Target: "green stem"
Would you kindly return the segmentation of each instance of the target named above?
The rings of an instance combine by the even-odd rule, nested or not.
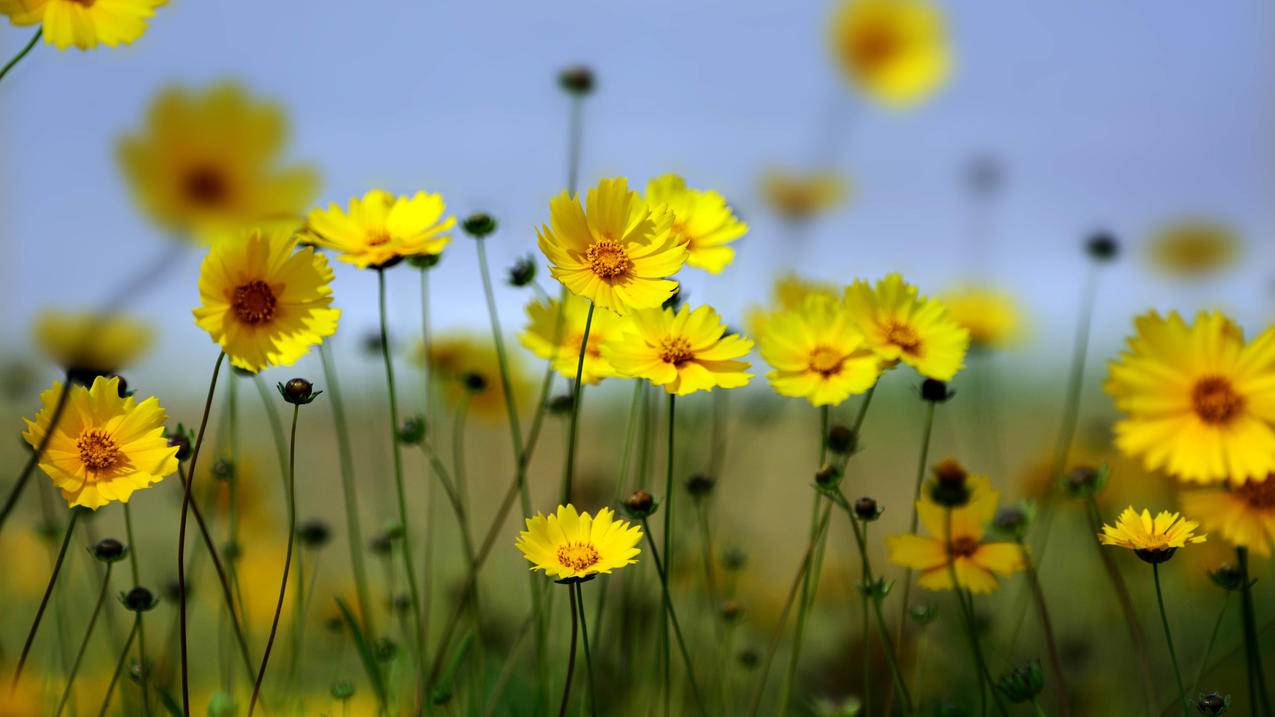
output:
[[[651,534],[647,520],[642,519],[643,527],[657,572],[661,582],[662,602],[675,636],[684,665],[688,681],[691,687],[693,696],[700,714],[704,715],[708,714],[699,689],[698,682],[695,676],[694,663],[686,646],[682,631],[670,596],[668,587],[669,575],[667,562],[661,560],[660,552]]]
[[[861,551],[861,605],[862,609],[861,624],[863,684],[863,703],[865,711],[870,714],[872,710],[871,687],[871,642],[869,630],[869,592],[872,588],[872,584],[869,578],[870,571],[867,562],[866,551]],[[861,527],[863,532],[861,542],[866,543],[867,539],[868,524],[864,522]],[[852,526],[852,530],[857,534],[858,530]]]
[[[105,571],[100,590],[83,638],[76,654],[61,699],[54,717],[60,717],[64,711],[70,699],[74,682],[91,638],[97,620],[100,614],[108,592],[113,563],[107,562]]]
[[[594,680],[593,666],[586,618],[586,612],[582,594],[581,582],[574,582],[572,585],[573,593],[572,599],[577,601],[580,621],[581,637],[585,656],[586,672],[589,692],[587,696],[591,715],[597,715],[597,695]]]
[[[19,657],[18,663],[10,686],[15,689],[18,684],[31,648],[56,584],[65,556],[73,535],[73,531],[81,511],[73,508],[49,581]]]
[[[947,565],[952,587],[959,604],[972,656],[976,664],[981,685],[980,692],[983,701],[981,712],[985,716],[987,712],[986,695],[990,691],[993,701],[1002,717],[1006,717],[1008,713],[1002,702],[992,679],[982,652],[977,630],[971,597],[967,603],[966,594],[959,581],[956,566],[955,555],[949,547]],[[951,546],[953,542],[952,509],[948,507],[944,512],[945,545]]]
[[[59,394],[44,435],[36,448],[27,461],[6,498],[3,506],[0,510],[0,531],[5,523],[15,507],[39,461],[43,457],[63,414],[68,401],[71,387],[69,375],[63,379]]]
[[[1179,700],[1182,706],[1184,717],[1190,717],[1190,710],[1178,660],[1164,603],[1159,571],[1159,563],[1153,563],[1152,567],[1158,607],[1177,686]]]
[[[921,491],[927,468],[937,402],[926,402],[926,414],[923,425],[920,454],[915,476],[911,515],[908,532],[913,535],[917,534],[918,520],[917,504],[920,499]],[[906,626],[913,573],[913,569],[907,568],[903,582],[899,618],[896,630],[896,642],[902,646]]]
[[[1238,566],[1243,576],[1242,601],[1242,613],[1246,654],[1249,672],[1249,688],[1251,698],[1255,692],[1257,699],[1252,701],[1251,708],[1256,714],[1260,705],[1262,715],[1269,717],[1273,714],[1261,659],[1261,649],[1258,638],[1255,610],[1252,594],[1252,580],[1249,573],[1248,560],[1248,548],[1238,546],[1236,550]]]
[[[664,682],[664,701],[665,715],[668,716],[671,700],[671,668],[669,656],[670,641],[669,636],[670,608],[671,602],[668,598],[668,589],[667,585],[673,571],[672,538],[672,510],[674,499],[673,483],[675,459],[675,416],[676,394],[669,393],[667,431],[665,493],[663,509],[663,532],[662,537],[664,561],[664,566],[661,570],[665,600],[662,607],[662,635],[664,654],[663,672]]]
[[[148,666],[144,624],[142,613],[137,614],[138,660],[142,675],[140,683],[145,714],[149,716],[150,712]],[[136,541],[134,535],[130,504],[123,502],[126,532],[129,548],[129,556],[132,580],[134,586],[141,586],[139,561]]]
[[[587,351],[588,341],[595,309],[595,305],[590,302],[581,343],[572,397],[572,408],[569,429],[566,461],[565,461],[561,504],[569,504],[572,499],[573,480],[578,437],[579,412],[581,400],[583,367]]]
[[[1059,713],[1064,717],[1070,716],[1070,703],[1066,681],[1057,644],[1044,593],[1034,561],[1020,538],[1018,542],[1025,559],[1025,570],[1032,596],[1036,603],[1044,637],[1054,685],[1058,698]]]
[[[1197,694],[1216,643],[1223,621],[1228,609],[1230,600],[1230,591],[1226,591],[1224,595],[1222,606],[1215,621],[1190,690],[1186,692],[1188,696]]]
[[[137,612],[132,628],[121,652],[97,717],[103,717],[107,714],[114,690],[125,665],[133,641],[139,633],[141,624],[141,612]]]
[[[6,75],[23,59],[30,53],[42,36],[43,29],[41,26],[34,34],[24,47],[11,59],[5,65],[0,71],[0,80],[3,80]]]
[[[570,602],[571,616],[571,633],[570,648],[563,692],[558,713],[559,717],[564,717],[568,708],[576,658],[578,625],[579,618],[577,601],[571,598]]]

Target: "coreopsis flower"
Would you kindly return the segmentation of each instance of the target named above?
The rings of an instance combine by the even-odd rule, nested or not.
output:
[[[554,370],[571,381],[575,379],[589,306],[587,299],[568,293],[564,304],[555,298],[534,300],[525,307],[529,323],[519,337],[522,345],[539,357],[552,362]],[[606,341],[621,334],[629,322],[627,317],[619,317],[605,309],[596,307],[589,327],[588,344],[585,352],[581,380],[584,384],[594,384],[605,378],[618,375],[616,371],[602,355],[601,348]]]
[[[291,365],[337,330],[340,310],[331,307],[333,273],[326,258],[309,247],[298,250],[296,238],[284,229],[252,229],[225,238],[215,243],[202,263],[199,284],[201,305],[193,311],[197,323],[227,355],[234,366],[253,372],[275,365]]]
[[[968,501],[959,507],[950,509],[950,543],[947,538],[949,517],[944,514],[949,510],[935,501],[927,490],[916,504],[918,519],[930,536],[908,534],[888,536],[886,540],[891,563],[920,571],[917,585],[932,590],[952,589],[951,569],[953,561],[958,584],[973,593],[989,593],[998,587],[997,575],[1007,576],[1025,568],[1023,549],[1013,542],[992,542],[987,540],[987,529],[996,514],[999,495],[986,476],[970,475],[964,477],[964,485],[968,492]]]
[[[871,98],[888,106],[898,108],[910,107],[925,99],[944,84],[950,73],[951,62],[944,15],[940,8],[927,0],[846,0],[833,18],[831,39],[836,59],[853,84]]]
[[[863,280],[856,280],[845,292],[845,302],[847,309],[866,339],[867,345],[885,361],[891,363],[904,362],[916,369],[923,376],[943,381],[949,381],[963,366],[970,339],[968,330],[956,323],[940,301],[919,295],[916,287],[905,282],[899,274],[892,272],[873,286]]]
[[[624,314],[631,310],[658,307],[676,292],[678,283],[668,278],[677,273],[687,261],[686,241],[672,234],[673,214],[662,207],[653,209],[635,192],[629,190],[626,178],[602,179],[587,195],[587,207],[582,207],[579,199],[564,192],[550,201],[550,225],[543,225],[538,231],[538,245],[550,262],[550,274],[571,291],[616,314]]]
[[[1141,458],[1147,470],[1163,470],[1183,480],[1205,483],[1229,480],[1237,484],[1247,480],[1264,481],[1275,465],[1275,327],[1246,343],[1239,327],[1219,312],[1201,312],[1189,326],[1175,311],[1164,317],[1153,311],[1135,319],[1136,334],[1128,339],[1128,349],[1111,365],[1105,389],[1125,416],[1115,424],[1115,444],[1125,454]]]
[[[1202,527],[1212,532],[1220,533],[1225,540],[1236,546],[1247,548],[1256,554],[1266,557],[1271,556],[1271,547],[1275,540],[1275,480],[1268,479],[1264,481],[1249,481],[1221,490],[1191,490],[1183,492],[1180,497],[1182,507],[1185,512],[1197,517]]]
[[[1003,349],[1014,344],[1022,335],[1022,316],[1015,299],[1007,293],[974,287],[961,287],[943,294],[940,299],[952,320],[958,325],[966,329],[969,334],[971,348],[979,350]]]
[[[318,246],[336,251],[340,260],[360,268],[383,267],[405,258],[439,254],[450,241],[449,231],[456,225],[455,217],[444,217],[446,206],[440,194],[418,192],[412,196],[396,196],[375,188],[360,198],[351,198],[347,211],[332,203],[327,209],[315,209],[309,212],[304,233],[306,240]]]
[[[505,395],[499,367],[499,358],[489,337],[481,338],[458,334],[437,336],[432,340],[427,355],[423,344],[418,344],[412,355],[413,361],[428,368],[431,377],[441,388],[441,396],[448,406],[456,408],[464,401],[470,414],[487,419],[503,419],[506,415]],[[516,405],[524,405],[532,388],[531,381],[516,353],[507,353],[507,365]]]
[[[832,297],[813,295],[806,298],[800,308],[771,315],[758,337],[758,345],[761,355],[772,368],[767,377],[775,391],[781,395],[806,398],[815,406],[838,405],[853,394],[863,393],[875,384],[881,372],[881,360],[866,345],[864,338],[840,302]]]
[[[1123,511],[1114,526],[1104,524],[1098,538],[1103,545],[1126,548],[1134,551],[1146,562],[1161,562],[1171,556],[1172,552],[1187,545],[1205,542],[1207,536],[1194,534],[1199,523],[1184,518],[1175,512],[1163,511],[1153,518],[1149,510],[1143,509],[1140,513],[1130,506]]]
[[[586,512],[578,513],[572,504],[557,507],[556,513],[546,516],[538,514],[525,520],[526,530],[521,532],[515,544],[522,554],[532,565],[532,571],[539,570],[559,580],[584,580],[601,573],[608,573],[636,562],[635,557],[641,552],[637,546],[643,537],[642,527],[615,518],[612,510],[600,508],[595,518]]]
[[[1205,276],[1217,273],[1229,267],[1238,259],[1241,252],[1240,238],[1233,228],[1221,222],[1205,218],[1188,218],[1160,228],[1152,236],[1148,244],[1148,256],[1155,266],[1168,274],[1184,278]]]
[[[607,341],[602,347],[602,356],[622,375],[646,379],[671,394],[682,395],[717,387],[732,388],[746,385],[750,378],[748,362],[739,360],[751,351],[754,342],[736,334],[726,334],[726,328],[712,307],[702,306],[692,311],[687,304],[675,312],[671,309],[656,309],[634,312],[631,326],[622,334]]]
[[[683,178],[674,174],[668,174],[648,182],[645,195],[646,201],[652,206],[665,206],[675,216],[672,228],[673,235],[684,240],[688,251],[686,264],[717,275],[734,260],[735,250],[728,245],[748,232],[748,225],[737,218],[723,196],[714,191],[694,189],[687,186]]]
[[[848,183],[837,174],[827,171],[808,173],[800,173],[771,168],[763,174],[761,184],[762,197],[772,210],[783,219],[794,222],[803,222],[832,209],[841,204],[848,193]]]
[[[33,325],[35,341],[49,358],[76,377],[83,377],[90,381],[93,376],[113,373],[131,364],[148,349],[153,339],[153,332],[150,326],[116,314],[107,315],[46,310],[39,314]]]
[[[73,46],[81,50],[89,50],[101,45],[112,47],[130,44],[145,32],[148,20],[154,15],[154,9],[165,4],[166,0],[0,0],[0,14],[6,15],[15,26],[29,26],[40,25],[44,42],[63,50]]]
[[[133,397],[122,398],[119,394],[119,377],[97,377],[90,388],[78,385],[70,387],[67,409],[58,422],[38,465],[50,478],[70,507],[81,506],[95,510],[113,501],[128,502],[133,492],[151,486],[178,469],[177,447],[170,446],[164,434],[166,415],[157,398],[151,397],[139,402]],[[33,419],[25,419],[26,430],[22,435],[30,446],[37,448],[46,436],[62,386],[57,382],[41,394],[42,408]]]
[[[235,84],[219,84],[199,92],[176,87],[163,91],[150,107],[143,132],[121,139],[117,156],[140,204],[164,228],[187,232],[207,243],[227,233],[275,222],[292,227],[318,192],[319,178],[315,170],[307,166],[280,166],[280,157],[287,139],[287,121],[283,110],[275,104],[255,99]]]
[[[815,281],[790,273],[778,277],[772,286],[771,295],[772,304],[768,307],[754,307],[749,310],[746,321],[748,329],[752,335],[759,336],[764,332],[766,324],[771,316],[781,313],[800,309],[808,296],[817,295],[836,299],[840,297],[842,292],[839,288],[831,284]]]

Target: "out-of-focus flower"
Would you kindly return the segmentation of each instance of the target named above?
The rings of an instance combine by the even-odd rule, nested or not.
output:
[[[90,388],[76,385],[70,388],[67,410],[57,424],[39,465],[61,492],[69,507],[81,506],[95,510],[113,501],[127,502],[134,491],[148,487],[177,470],[176,447],[170,447],[164,433],[165,411],[154,396],[139,403],[132,397],[120,398],[117,378],[97,377]],[[42,407],[33,420],[27,419],[23,437],[34,449],[45,439],[62,387],[57,381],[41,395]]]
[[[794,274],[786,274],[776,279],[772,287],[771,296],[771,305],[767,307],[755,307],[749,310],[746,322],[750,333],[755,336],[760,336],[765,330],[766,322],[777,313],[796,311],[802,307],[808,296],[816,295],[838,300],[843,292],[833,284],[814,281]]]
[[[340,260],[361,268],[382,268],[408,257],[439,254],[450,241],[449,231],[456,225],[455,217],[444,217],[446,207],[441,195],[418,191],[413,197],[397,196],[376,188],[360,198],[350,198],[348,210],[343,210],[335,203],[324,209],[314,209],[308,213],[304,234],[305,240],[318,246],[336,251]]]
[[[46,310],[40,313],[33,325],[35,341],[49,358],[68,371],[88,375],[113,373],[131,364],[148,349],[153,339],[153,332],[150,326],[117,314],[107,315]]]
[[[460,405],[461,401],[467,401],[470,414],[485,418],[502,418],[506,415],[505,395],[499,368],[499,359],[491,340],[462,335],[443,335],[432,339],[429,355],[425,355],[423,345],[418,344],[412,358],[416,363],[428,366],[432,380],[440,385],[443,399],[452,407]],[[518,361],[515,353],[509,353],[506,358],[516,405],[524,405],[531,388],[531,384],[522,364]]]
[[[1016,301],[1011,295],[996,290],[968,286],[957,288],[942,295],[941,300],[952,320],[969,332],[971,349],[979,350],[1002,349],[1013,345],[1022,335],[1022,317]]]
[[[890,107],[903,108],[913,106],[932,95],[949,77],[951,65],[945,18],[940,8],[927,0],[846,0],[833,18],[831,39],[836,58],[854,85],[871,98]]]
[[[541,358],[552,361],[554,369],[563,376],[574,382],[589,307],[587,299],[568,293],[564,305],[557,299],[537,299],[527,305],[528,324],[519,337],[522,345]],[[606,341],[621,334],[629,322],[628,317],[620,317],[603,308],[595,308],[590,326],[581,379],[583,383],[594,384],[605,378],[619,375],[602,355],[601,348]]]
[[[165,4],[168,0],[0,0],[0,14],[6,15],[15,26],[41,25],[44,42],[63,50],[73,46],[81,50],[93,49],[100,44],[110,47],[130,44],[145,32],[148,19],[154,15],[154,9]]]
[[[677,291],[677,282],[668,278],[677,273],[687,260],[686,241],[672,234],[673,214],[662,207],[653,211],[636,192],[629,190],[626,178],[602,179],[587,195],[587,210],[578,199],[564,192],[550,201],[550,225],[543,225],[538,231],[538,245],[550,262],[550,273],[572,292],[619,315],[632,310],[658,307]]]
[[[876,353],[867,347],[863,336],[841,303],[828,296],[810,295],[798,309],[772,314],[758,337],[758,345],[761,355],[772,368],[767,377],[775,391],[781,395],[806,398],[815,406],[838,405],[853,394],[863,393],[875,384],[881,372],[881,362]]]
[[[848,182],[839,175],[829,171],[802,173],[772,168],[763,173],[761,183],[761,195],[773,211],[782,218],[789,221],[802,222],[813,218],[840,205],[849,193]]]
[[[751,351],[754,342],[736,334],[725,335],[726,328],[712,307],[702,306],[692,311],[688,305],[683,305],[676,313],[671,309],[653,309],[633,313],[631,326],[620,336],[607,341],[602,347],[602,355],[620,374],[649,380],[653,385],[662,386],[669,394],[682,395],[717,387],[732,388],[746,385],[750,379],[748,362],[739,360]]]
[[[1275,481],[1269,477],[1264,482],[1249,481],[1226,490],[1194,490],[1183,492],[1180,499],[1184,511],[1198,518],[1205,529],[1220,533],[1225,540],[1236,546],[1248,548],[1256,554],[1266,557],[1271,556],[1271,546],[1275,539]]]
[[[1205,542],[1207,535],[1196,535],[1197,522],[1184,519],[1176,512],[1162,511],[1153,519],[1149,510],[1143,509],[1140,513],[1130,506],[1123,511],[1114,526],[1104,524],[1099,539],[1103,545],[1125,548],[1135,551],[1145,562],[1162,562],[1171,556],[1172,552],[1187,545]]]
[[[297,251],[297,240],[288,231],[279,229],[260,230],[252,229],[217,242],[203,261],[199,283],[201,305],[193,311],[196,321],[226,353],[234,366],[255,372],[273,365],[290,365],[336,331],[341,311],[331,307],[333,273],[326,258],[309,247]]]
[[[532,563],[532,570],[539,570],[560,580],[577,580],[612,571],[637,562],[634,558],[641,552],[636,546],[644,536],[641,527],[614,518],[614,512],[607,508],[600,508],[595,518],[586,513],[578,513],[573,505],[558,506],[557,512],[546,517],[540,514],[526,519],[526,529],[519,534],[516,545],[525,558]]]
[[[748,232],[748,225],[737,218],[723,196],[714,191],[689,188],[683,178],[674,174],[668,174],[648,182],[645,199],[653,207],[664,206],[674,214],[673,235],[685,241],[688,252],[686,264],[717,275],[734,260],[735,250],[728,245]]]
[[[1125,416],[1115,426],[1117,448],[1129,455],[1141,457],[1148,471],[1162,469],[1183,480],[1205,483],[1229,480],[1237,484],[1247,480],[1263,481],[1275,467],[1275,334],[1275,329],[1269,329],[1247,344],[1239,327],[1221,313],[1201,312],[1190,326],[1174,311],[1166,317],[1152,311],[1135,319],[1136,334],[1128,339],[1128,348],[1111,366],[1105,389]]]
[[[187,232],[208,243],[225,233],[273,222],[295,228],[305,207],[316,197],[319,183],[318,173],[308,166],[279,167],[279,159],[287,138],[287,123],[283,110],[274,104],[256,100],[235,84],[219,84],[201,92],[177,88],[166,89],[151,105],[143,133],[122,138],[119,147],[119,160],[140,204],[165,228]]]
[[[1219,221],[1202,218],[1188,218],[1158,229],[1151,237],[1148,243],[1148,256],[1155,266],[1168,274],[1184,278],[1208,276],[1227,269],[1239,258],[1241,251],[1240,237],[1233,228]]]
[[[869,347],[887,362],[903,362],[912,366],[923,376],[947,382],[962,368],[970,340],[968,331],[953,320],[941,302],[918,294],[917,288],[905,282],[899,274],[893,272],[872,286],[866,280],[857,280],[845,291],[845,302],[848,311],[864,335]]]

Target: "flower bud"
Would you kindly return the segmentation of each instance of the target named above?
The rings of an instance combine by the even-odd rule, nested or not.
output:
[[[909,615],[913,622],[920,626],[925,626],[931,623],[936,618],[938,613],[937,609],[934,605],[926,604],[918,604],[909,609]]]
[[[573,409],[573,394],[560,394],[550,399],[546,407],[551,414],[562,416],[569,415]]]
[[[632,519],[637,520],[642,520],[654,513],[657,508],[657,504],[651,493],[640,489],[635,491],[623,501],[624,512]]]
[[[537,266],[533,258],[529,255],[517,260],[507,271],[507,282],[510,286],[517,287],[523,287],[532,283],[536,276],[537,270]]]
[[[402,444],[411,446],[418,445],[423,441],[426,433],[426,424],[423,418],[419,416],[412,416],[407,418],[401,423],[396,432],[397,439]]]
[[[192,450],[193,436],[180,422],[175,429],[168,436],[168,445],[171,447],[177,447],[178,449],[175,455],[178,461],[185,461],[189,459]]]
[[[285,401],[296,406],[306,405],[312,402],[322,391],[314,392],[312,383],[302,378],[293,378],[286,382],[277,384],[277,388]]]
[[[330,540],[331,532],[327,523],[320,519],[312,519],[304,522],[297,527],[297,537],[303,546],[313,549],[323,548]]]
[[[387,637],[382,637],[374,643],[373,650],[375,655],[378,660],[382,662],[387,662],[393,659],[397,652],[398,648],[397,644],[391,639]]]
[[[369,549],[373,554],[380,555],[388,555],[392,550],[393,540],[386,534],[383,533],[372,538],[369,542]]]
[[[225,481],[232,480],[235,476],[235,469],[234,465],[229,459],[223,458],[219,458],[213,465],[211,471],[214,478],[218,480]]]
[[[997,684],[997,689],[1012,703],[1024,703],[1033,700],[1043,689],[1045,684],[1043,671],[1038,660],[1033,660],[1023,667],[1010,669],[1001,674]]]
[[[1078,466],[1068,473],[1062,479],[1062,487],[1069,497],[1082,500],[1098,494],[1105,487],[1109,471],[1106,466],[1096,468],[1088,466]]]
[[[491,215],[481,212],[476,212],[465,218],[462,222],[462,229],[470,236],[475,239],[482,239],[491,234],[497,229],[497,222]]]
[[[1209,576],[1213,583],[1219,587],[1228,591],[1238,591],[1243,588],[1245,581],[1244,573],[1238,568],[1228,563],[1229,564],[1223,564],[1214,570],[1209,572]]]
[[[733,547],[725,550],[722,555],[721,560],[722,567],[728,571],[736,572],[743,569],[747,565],[748,559],[747,554],[738,548]]]
[[[970,494],[967,484],[968,475],[964,468],[954,459],[946,459],[934,467],[933,471],[935,478],[930,487],[930,497],[936,503],[942,506],[950,508],[960,507],[968,502]]]
[[[857,437],[856,432],[844,425],[837,424],[832,426],[829,430],[826,439],[826,444],[829,450],[837,454],[842,455],[853,453],[857,447]]]
[[[138,586],[133,588],[126,593],[121,595],[120,599],[123,604],[128,610],[136,612],[147,612],[154,608],[158,602],[150,590],[142,586]]]
[[[1214,716],[1221,715],[1227,711],[1231,704],[1231,695],[1222,695],[1214,690],[1213,692],[1199,694],[1196,703],[1196,709],[1200,714]]]
[[[853,510],[856,517],[860,520],[866,522],[871,522],[877,520],[883,511],[874,498],[864,496],[857,499],[853,505]]]
[[[921,398],[925,401],[933,403],[943,403],[948,401],[955,395],[954,391],[950,390],[945,382],[934,379],[927,378],[922,383],[920,389]]]
[[[1086,243],[1086,253],[1097,262],[1106,262],[1114,260],[1119,255],[1119,244],[1115,237],[1106,231],[1099,231],[1090,236]]]
[[[330,694],[333,699],[341,702],[345,702],[352,698],[355,693],[355,689],[354,685],[350,680],[344,679],[340,679],[333,682],[330,687]]]
[[[816,485],[822,488],[832,488],[838,485],[842,477],[841,471],[835,466],[830,464],[826,464],[815,473],[815,481]]]
[[[760,663],[760,655],[755,649],[749,648],[743,648],[737,655],[737,660],[741,666],[748,670],[755,669]]]
[[[1035,512],[1034,507],[1027,503],[1023,504],[1003,506],[997,512],[993,520],[993,527],[999,533],[1016,541],[1023,540],[1034,518]]]
[[[479,393],[487,389],[488,383],[487,379],[483,374],[471,371],[463,374],[461,379],[465,389],[472,393]]]
[[[692,498],[699,499],[710,495],[715,487],[716,480],[714,477],[701,473],[696,473],[686,480],[686,489]]]
[[[407,263],[414,268],[422,271],[430,269],[437,265],[441,259],[441,254],[422,254],[412,256],[407,258]]]
[[[742,605],[736,601],[732,600],[728,600],[722,603],[721,610],[722,619],[728,623],[735,623],[742,617],[743,611]]]
[[[1145,563],[1156,565],[1166,562],[1173,557],[1176,552],[1177,548],[1167,548],[1163,549],[1135,549],[1134,554]]]
[[[595,80],[592,70],[588,67],[583,65],[578,65],[567,68],[560,72],[558,79],[560,87],[569,94],[576,96],[584,96],[590,94],[594,88]]]
[[[92,546],[91,551],[94,558],[99,561],[105,563],[113,563],[123,559],[127,554],[128,550],[127,547],[117,540],[112,538],[107,538],[99,541]]]

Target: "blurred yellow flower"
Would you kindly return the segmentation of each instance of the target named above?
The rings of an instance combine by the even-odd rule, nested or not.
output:
[[[944,84],[950,74],[951,64],[944,14],[938,6],[926,0],[846,0],[836,13],[832,25],[832,45],[838,61],[852,82],[869,97],[888,106],[899,108],[912,106],[925,99]]]
[[[1271,556],[1271,546],[1275,539],[1275,481],[1269,478],[1260,482],[1248,481],[1227,490],[1193,490],[1183,492],[1180,499],[1184,511],[1197,517],[1204,528],[1221,534],[1225,540],[1236,546],[1245,547],[1264,557]]]
[[[677,273],[688,258],[685,241],[671,234],[674,215],[661,207],[652,211],[636,192],[629,191],[626,178],[602,179],[587,195],[587,210],[573,197],[564,192],[550,201],[551,226],[542,226],[538,232],[539,247],[550,261],[550,273],[572,292],[620,315],[630,310],[658,307],[675,293],[678,283],[667,278]]]
[[[1247,480],[1263,481],[1275,467],[1275,327],[1267,330],[1247,344],[1239,327],[1221,313],[1201,312],[1190,326],[1174,311],[1165,318],[1153,311],[1135,319],[1136,334],[1128,339],[1128,349],[1110,365],[1106,390],[1126,416],[1115,424],[1116,446],[1130,456],[1141,457],[1148,471],[1162,469],[1183,480],[1207,483],[1229,480],[1237,484]]]
[[[724,197],[714,191],[689,188],[682,177],[671,173],[648,182],[645,200],[653,207],[664,206],[674,214],[673,235],[684,240],[688,251],[687,264],[713,274],[718,274],[734,260],[735,250],[728,245],[748,232],[748,225],[736,217]]]
[[[541,358],[552,361],[555,371],[574,382],[589,307],[588,300],[567,292],[565,304],[561,304],[557,298],[534,300],[526,306],[528,324],[519,337],[523,346]],[[581,379],[584,384],[596,384],[604,378],[618,375],[616,371],[602,355],[601,348],[604,342],[621,334],[629,322],[627,317],[619,317],[605,309],[596,308],[590,326]]]
[[[1148,246],[1149,257],[1156,266],[1167,273],[1181,277],[1203,276],[1219,272],[1229,267],[1238,259],[1241,252],[1241,244],[1239,236],[1230,226],[1218,221],[1200,218],[1189,218],[1161,228],[1152,237]]]
[[[635,563],[640,550],[636,547],[643,537],[642,528],[614,518],[614,512],[604,506],[592,518],[588,512],[578,514],[574,506],[567,504],[547,517],[541,514],[525,519],[526,530],[522,531],[516,541],[516,546],[527,560],[532,563],[532,571],[539,570],[556,579],[582,579],[601,573],[610,573],[614,570]]]
[[[848,193],[847,181],[831,171],[800,173],[771,168],[763,174],[761,185],[762,196],[774,212],[786,220],[798,222],[808,220],[841,204]]]
[[[903,361],[926,377],[944,381],[950,380],[963,366],[970,339],[968,331],[952,320],[942,302],[919,295],[916,287],[905,282],[899,274],[892,272],[874,286],[863,280],[856,280],[845,292],[845,302],[850,315],[865,336],[868,346],[887,362]]]
[[[702,306],[693,311],[685,304],[675,312],[671,309],[653,309],[633,313],[631,326],[622,335],[608,340],[602,347],[602,356],[623,375],[646,379],[671,394],[682,395],[717,387],[732,388],[746,385],[750,379],[749,362],[737,360],[751,352],[753,342],[736,334],[725,335],[726,328],[712,307]]]
[[[296,226],[304,209],[316,196],[320,178],[311,167],[299,166],[280,168],[277,164],[288,134],[284,111],[274,104],[258,101],[234,84],[218,84],[202,92],[176,88],[165,89],[151,105],[143,133],[123,138],[119,145],[119,160],[140,204],[166,229],[190,232],[207,243],[219,238],[222,233],[271,222]]]
[[[97,377],[90,388],[71,386],[68,408],[59,420],[39,465],[60,491],[70,507],[81,506],[96,510],[112,501],[127,502],[134,491],[148,487],[177,470],[176,447],[170,447],[164,433],[166,414],[156,397],[150,397],[139,403],[133,397],[123,398],[119,395],[119,377]],[[33,420],[27,419],[23,438],[35,449],[46,435],[62,386],[57,382],[41,394],[42,407]]]
[[[375,188],[360,198],[351,198],[347,212],[334,203],[326,209],[314,209],[309,212],[304,233],[306,240],[318,246],[336,251],[341,261],[363,268],[382,268],[406,257],[439,254],[450,241],[448,233],[455,225],[455,217],[444,217],[445,204],[441,195],[418,191],[414,196],[396,196]]]
[[[1131,505],[1121,513],[1115,526],[1103,524],[1099,539],[1102,544],[1138,551],[1158,552],[1181,548],[1187,545],[1205,542],[1207,536],[1194,534],[1199,523],[1181,517],[1177,512],[1162,511],[1153,519],[1149,510],[1143,509],[1139,514]]]
[[[284,229],[257,230],[253,229],[223,239],[214,245],[202,263],[199,284],[201,305],[193,311],[198,326],[209,333],[213,341],[221,346],[235,367],[256,372],[273,365],[291,365],[337,330],[340,311],[331,307],[333,273],[325,257],[308,247],[297,250],[297,239]]]
[[[819,295],[839,300],[842,292],[839,288],[831,284],[815,281],[790,273],[777,278],[772,286],[771,297],[772,303],[770,307],[754,307],[749,310],[746,322],[750,333],[758,337],[762,334],[770,317],[780,312],[800,310],[808,295]]]
[[[1022,317],[1015,299],[1009,294],[993,290],[969,286],[957,288],[942,295],[941,300],[952,320],[969,332],[971,348],[984,350],[1006,348],[1020,338],[1022,331]]]
[[[100,44],[110,47],[130,44],[145,32],[148,19],[154,15],[154,9],[165,4],[168,0],[0,0],[0,13],[8,16],[13,25],[20,26],[41,25],[44,41],[62,51],[72,46],[82,50],[93,49]]]
[[[38,315],[33,326],[35,341],[45,353],[60,366],[75,374],[87,376],[113,373],[133,363],[152,344],[153,332],[150,326],[117,314],[105,315],[86,312],[79,313],[45,310]]]
[[[807,297],[800,308],[772,314],[758,337],[758,345],[761,355],[772,367],[767,377],[775,391],[781,395],[806,398],[815,406],[839,404],[853,394],[863,393],[875,384],[881,372],[881,362],[877,355],[866,346],[864,338],[839,301],[829,296],[812,295]]]
[[[949,542],[947,509],[931,500],[927,490],[916,504],[918,519],[931,537],[909,534],[890,536],[886,539],[890,562],[920,571],[917,585],[932,590],[952,589],[951,569],[953,561],[958,584],[973,593],[989,593],[998,587],[997,575],[1007,576],[1025,568],[1024,556],[1020,545],[1007,542],[985,542],[986,528],[995,515],[999,496],[986,476],[972,475],[966,477],[971,496],[964,506],[951,509]]]
[[[506,417],[505,395],[500,373],[499,358],[490,338],[477,338],[464,335],[444,335],[433,338],[429,354],[425,354],[423,344],[418,344],[412,357],[416,363],[426,365],[430,371],[431,380],[438,381],[442,389],[442,398],[453,409],[468,400],[468,412],[482,418],[494,419]],[[517,353],[507,354],[510,383],[514,393],[516,405],[524,405],[532,386],[521,362],[517,360]],[[574,364],[571,374],[574,379]]]

